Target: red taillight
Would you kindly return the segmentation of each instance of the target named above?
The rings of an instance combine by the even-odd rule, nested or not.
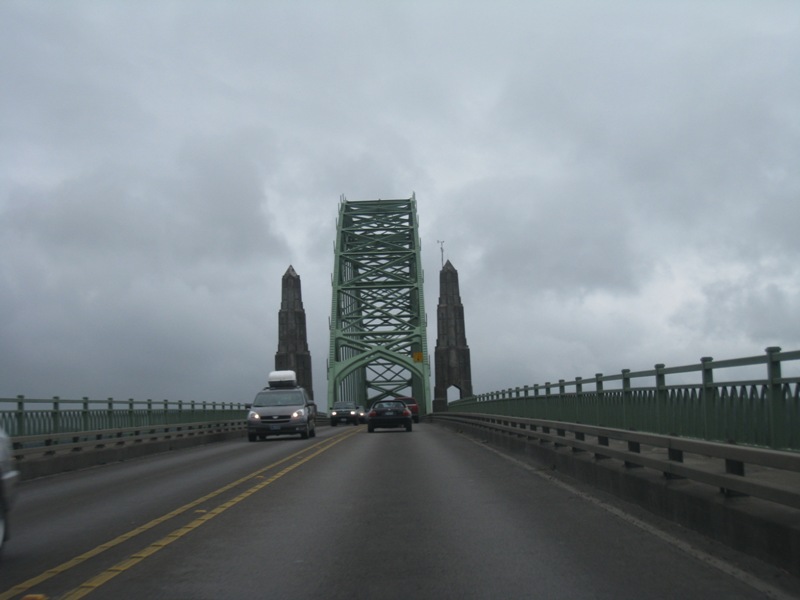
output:
[[[407,409],[405,409],[403,415],[406,416],[411,416],[411,412]]]
[[[373,417],[377,416],[377,412],[375,410],[371,410],[368,416]]]

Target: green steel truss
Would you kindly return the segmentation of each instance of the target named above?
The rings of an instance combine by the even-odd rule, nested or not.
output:
[[[415,196],[400,200],[348,201],[342,196],[337,225],[330,328],[330,351],[328,365],[328,401],[350,400],[365,406],[382,398],[407,395],[416,398],[422,414],[430,411],[430,369],[427,343],[422,272]]]

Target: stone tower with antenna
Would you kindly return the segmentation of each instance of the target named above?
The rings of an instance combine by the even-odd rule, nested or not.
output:
[[[437,309],[437,340],[435,350],[435,365],[434,412],[447,410],[448,396],[448,388],[453,387],[458,389],[460,398],[473,396],[471,374],[470,351],[466,341],[464,310],[459,291],[458,273],[449,260],[443,266],[440,272],[440,294]]]
[[[309,395],[313,400],[313,388],[311,358],[307,341],[306,317],[303,305],[300,278],[290,264],[282,279],[281,307],[279,313],[278,342],[278,349],[275,356],[275,370],[294,370],[297,376],[298,384],[306,390]]]

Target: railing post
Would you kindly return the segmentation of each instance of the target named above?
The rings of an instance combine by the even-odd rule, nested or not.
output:
[[[107,406],[106,417],[107,421],[102,429],[111,429],[114,424],[114,417],[113,398],[108,397],[107,402]]]
[[[603,416],[601,413],[601,408],[604,403],[604,392],[603,373],[596,373],[595,380],[597,399],[597,418],[596,425],[600,427],[604,426],[604,421]],[[597,438],[598,445],[603,446],[609,446],[609,437],[598,435]],[[609,458],[601,453],[595,453],[595,460],[601,460]]]
[[[630,369],[622,369],[622,394],[623,428],[627,429],[631,429],[630,424],[630,416],[629,416],[632,392],[631,391]]]
[[[705,440],[709,441],[713,440],[712,429],[714,418],[715,391],[713,371],[713,357],[701,357],[702,369],[702,394],[704,421],[704,427],[703,436]]]
[[[565,380],[560,378],[558,385],[558,401],[557,399],[558,407],[557,411],[558,417],[557,421],[563,422],[567,421],[564,414],[565,410]],[[566,437],[565,427],[556,427],[556,433],[558,437]],[[555,447],[563,446],[557,442],[556,442]]]
[[[628,451],[631,453],[640,454],[641,448],[640,442],[636,441],[628,441],[627,444]],[[631,461],[625,460],[624,462],[624,466],[629,469],[637,468],[641,468],[642,465]]]
[[[603,373],[596,373],[595,378],[596,400],[596,414],[595,425],[602,426],[603,422],[602,414],[601,412],[604,401],[604,394]]]
[[[545,382],[545,407],[546,405],[545,418],[548,419],[554,419],[553,415],[551,412],[552,399],[551,386],[551,382]]]
[[[665,375],[663,372],[665,365],[660,363],[655,365],[656,377],[656,387],[657,421],[658,433],[663,433],[671,435],[676,434],[669,432],[668,419],[669,414],[667,404],[668,398]]]
[[[780,380],[782,376],[781,361],[778,355],[781,351],[781,347],[769,347],[765,349],[767,356],[767,391],[769,423],[769,438],[768,445],[775,450],[785,448],[786,444],[785,430],[782,426],[785,415],[782,386]]]
[[[16,435],[21,436],[27,435],[27,431],[25,415],[25,399],[24,395],[17,395],[17,413],[16,417],[17,421],[17,430]]]
[[[53,399],[53,406],[52,429],[51,433],[60,434],[60,398],[56,395]]]
[[[82,427],[83,431],[89,431],[90,427],[89,426],[89,397],[83,397],[82,400],[83,401],[82,406]]]
[[[576,393],[576,407],[583,407],[583,400],[582,377],[576,377],[575,381]],[[577,441],[585,441],[585,435],[583,432],[575,431],[574,436]],[[574,446],[572,448],[573,452],[583,452],[583,450]],[[580,422],[578,419],[578,409],[576,408],[575,412],[575,422]]]

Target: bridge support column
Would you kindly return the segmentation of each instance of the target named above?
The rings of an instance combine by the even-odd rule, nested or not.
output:
[[[440,295],[437,310],[437,342],[435,350],[435,369],[434,412],[447,410],[449,388],[454,385],[459,391],[459,398],[465,398],[473,395],[471,376],[470,351],[466,340],[464,310],[459,291],[458,273],[448,259],[440,272]]]
[[[275,357],[275,370],[292,370],[296,373],[299,385],[305,389],[313,400],[313,385],[311,361],[311,356],[308,348],[305,311],[303,306],[300,277],[290,265],[282,279],[281,307],[279,312],[278,347]]]

